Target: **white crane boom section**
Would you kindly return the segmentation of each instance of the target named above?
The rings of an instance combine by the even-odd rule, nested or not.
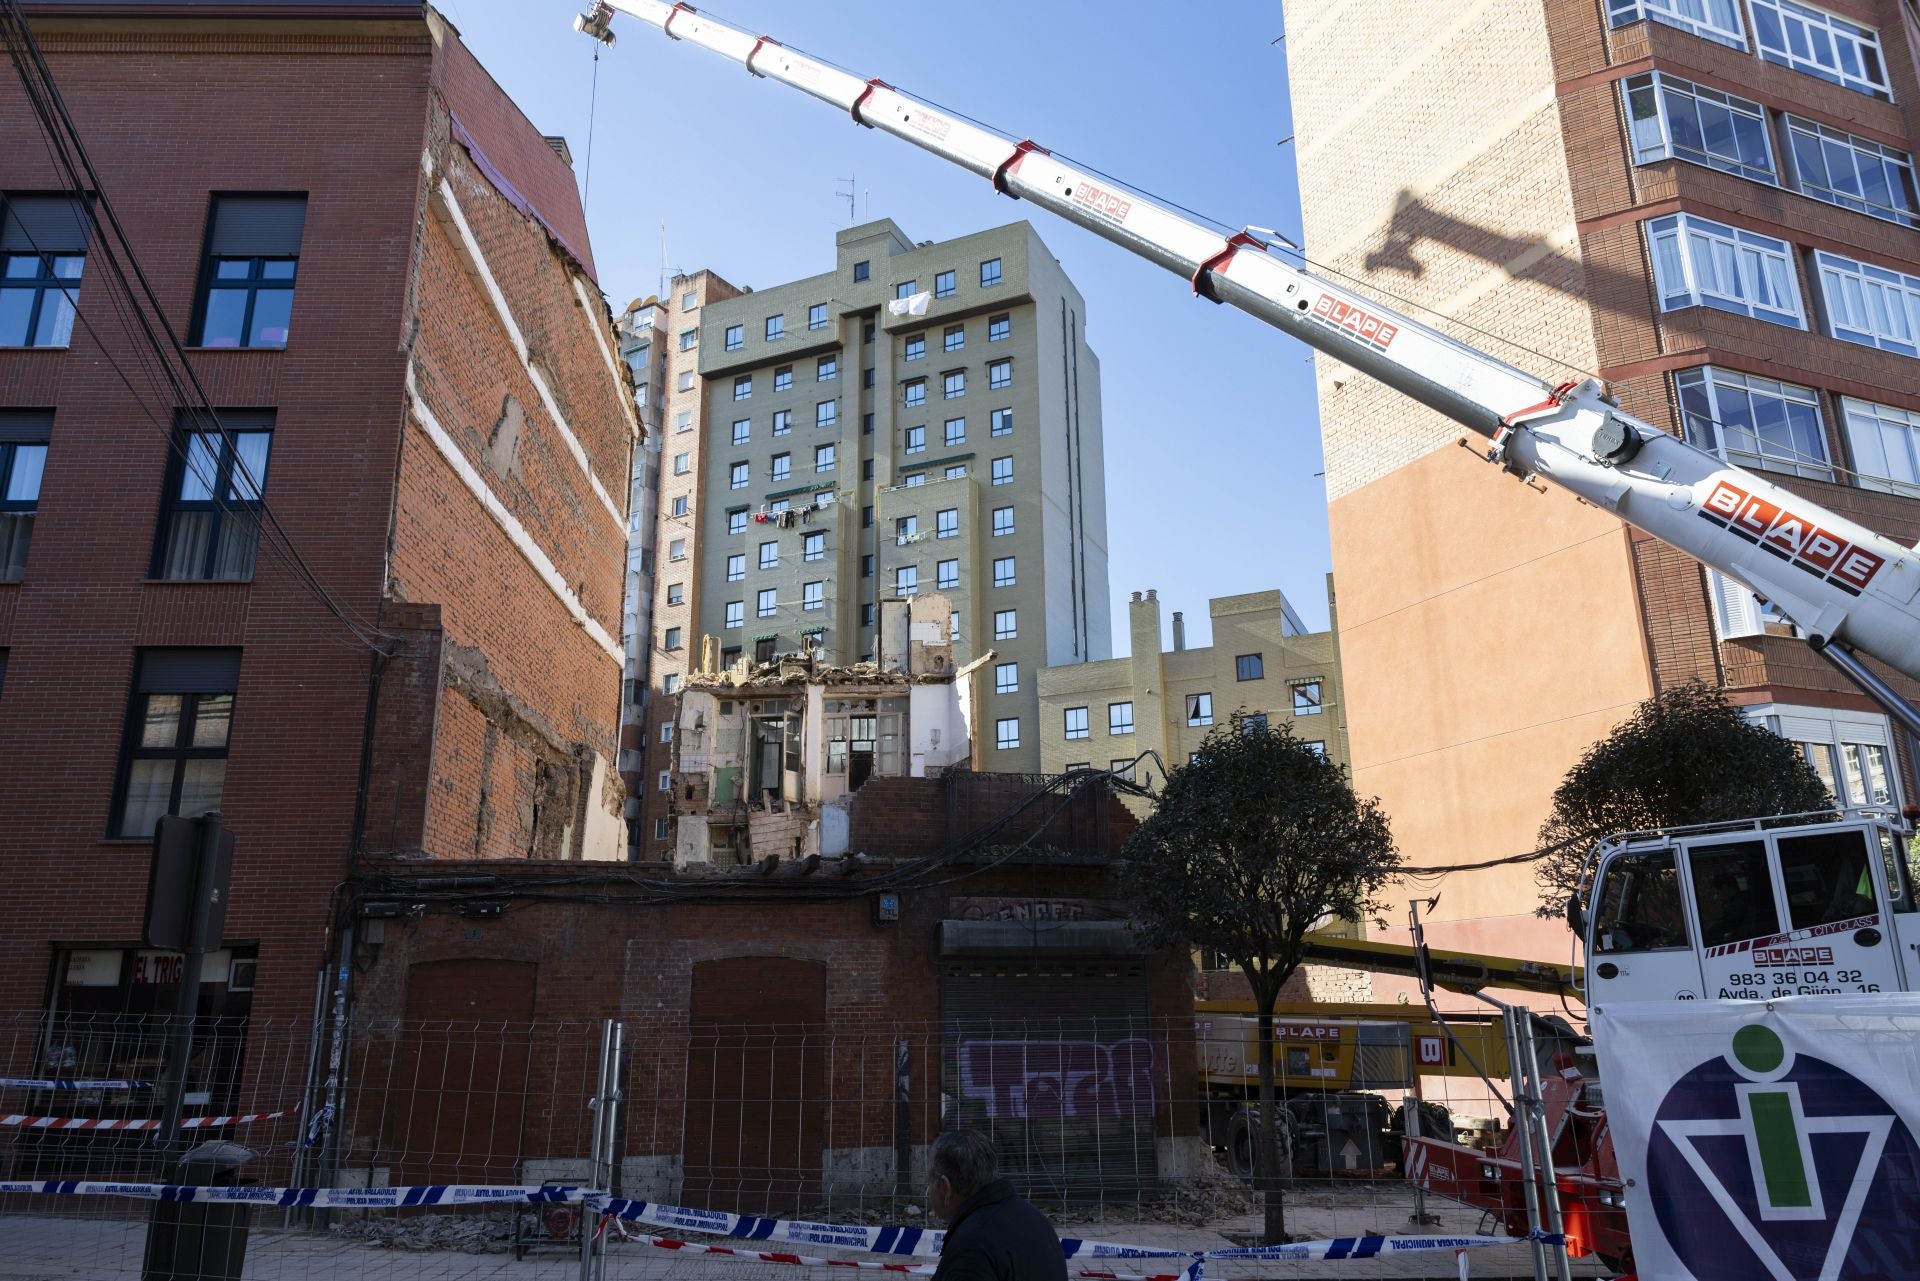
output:
[[[1595,380],[1555,385],[1289,263],[1249,231],[1229,237],[1155,201],[1062,160],[1029,141],[1018,142],[917,101],[879,80],[865,80],[668,0],[604,0],[577,26],[608,43],[611,12],[617,10],[738,63],[754,75],[790,86],[848,112],[854,121],[900,138],[990,180],[1005,195],[1026,199],[1190,280],[1196,293],[1239,308],[1490,438],[1487,456],[1520,476],[1538,475],[1740,581],[1779,608],[1856,680],[1875,679],[1845,652],[1854,647],[1920,680],[1920,555],[1896,541],[1618,410]],[[1920,717],[1882,686],[1877,695],[1919,735]]]

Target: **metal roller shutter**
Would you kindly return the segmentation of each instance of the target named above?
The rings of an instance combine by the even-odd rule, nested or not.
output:
[[[940,992],[943,1033],[943,1090],[949,1100],[943,1127],[983,1129],[995,1142],[1001,1170],[1025,1194],[1080,1200],[1138,1191],[1155,1181],[1155,1119],[1168,1094],[1164,1048],[1148,1023],[1147,975],[1137,958],[1111,960],[947,961],[942,964]]]
[[[137,691],[144,693],[230,693],[236,690],[241,651],[234,649],[189,649],[167,650],[154,649],[142,652]]]
[[[0,444],[13,443],[35,444],[49,442],[54,418],[51,412],[40,411],[0,411]]]
[[[208,250],[215,257],[279,257],[298,256],[301,246],[306,208],[306,196],[223,196],[216,199]]]
[[[91,228],[90,214],[82,202],[70,196],[20,196],[7,199],[0,215],[0,252],[84,254],[88,244]]]

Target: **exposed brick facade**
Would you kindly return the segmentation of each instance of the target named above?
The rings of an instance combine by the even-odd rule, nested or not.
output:
[[[132,950],[140,930],[147,841],[106,838],[137,655],[143,647],[236,647],[241,656],[221,810],[239,845],[226,942],[259,949],[253,1016],[307,1016],[334,893],[359,849],[414,858],[618,858],[621,793],[615,762],[626,481],[635,428],[631,381],[615,360],[571,169],[426,6],[334,7],[287,19],[244,5],[212,12],[189,3],[130,28],[123,17],[39,16],[35,28],[108,192],[178,332],[194,311],[212,193],[306,192],[308,207],[286,348],[190,352],[215,407],[276,411],[265,500],[342,610],[384,635],[383,666],[263,548],[248,582],[148,582],[175,407],[136,374],[131,395],[114,367],[137,368],[96,252],[89,259],[78,326],[68,349],[0,351],[0,408],[52,410],[55,422],[24,581],[0,584],[0,758],[8,883],[0,1009],[40,1009],[60,943]],[[0,96],[0,193],[58,190],[24,97],[10,75]]]

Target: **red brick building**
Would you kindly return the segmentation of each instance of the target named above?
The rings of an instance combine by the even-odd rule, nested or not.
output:
[[[565,143],[541,135],[430,7],[398,0],[308,3],[29,4],[35,33],[101,180],[82,201],[53,167],[19,80],[0,82],[0,245],[7,264],[0,337],[0,685],[0,845],[10,889],[0,913],[0,1009],[61,1028],[169,1006],[175,969],[139,946],[150,831],[158,814],[219,809],[238,844],[226,937],[200,996],[203,1016],[310,1021],[339,886],[360,858],[570,860],[623,858],[617,746],[626,493],[637,426],[631,378],[618,360]],[[117,214],[208,401],[162,391],[111,278],[103,196]],[[107,1075],[149,1071],[155,1047],[138,1017],[34,1070]],[[288,542],[324,589],[326,606],[292,566]],[[223,1092],[203,1063],[190,1089]]]

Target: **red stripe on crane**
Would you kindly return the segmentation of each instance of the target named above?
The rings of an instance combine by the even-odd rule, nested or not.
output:
[[[850,108],[854,122],[868,128],[874,127],[862,117],[862,107],[878,89],[894,90],[895,87],[876,77],[869,80]]]
[[[754,60],[765,46],[782,47],[779,42],[766,35],[761,35],[745,60],[745,65],[750,74],[764,77],[764,73],[757,71],[754,66]]]
[[[683,12],[689,14],[698,15],[698,9],[682,0],[677,1],[663,23],[663,31],[667,36],[677,39],[683,38],[675,36],[672,29],[674,20]]]
[[[1009,174],[1017,172],[1019,165],[1027,155],[1036,153],[1050,156],[1050,150],[1028,139],[1020,142],[1009,156],[997,168],[992,177],[993,185],[1000,193],[1018,199],[1017,195],[1009,189],[1006,180]]]
[[[1220,251],[1200,264],[1192,279],[1193,294],[1220,303],[1213,289],[1212,278],[1215,274],[1225,274],[1228,265],[1241,248],[1255,247],[1265,252],[1264,244],[1245,230],[1228,239]]]

